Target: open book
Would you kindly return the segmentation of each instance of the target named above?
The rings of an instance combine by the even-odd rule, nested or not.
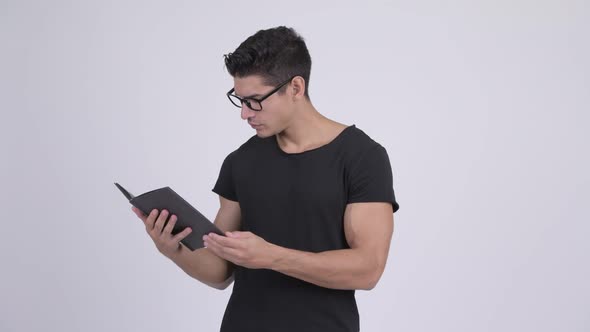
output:
[[[169,213],[167,219],[176,214],[177,220],[172,231],[173,236],[182,231],[188,226],[193,230],[190,234],[180,241],[183,244],[192,251],[196,249],[203,248],[204,244],[202,239],[203,235],[213,232],[220,235],[225,236],[218,228],[196,209],[169,187],[165,187],[153,190],[137,196],[130,194],[127,190],[117,183],[114,183],[134,207],[135,206],[147,216],[153,209],[157,209],[160,213],[165,208]]]

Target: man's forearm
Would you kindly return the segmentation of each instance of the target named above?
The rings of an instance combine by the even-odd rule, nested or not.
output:
[[[328,251],[317,253],[307,252],[290,249],[278,246],[273,246],[273,260],[269,268],[276,271],[317,285],[323,287],[337,289],[359,289],[370,290],[375,286],[383,271],[383,267],[378,266],[377,260],[364,255],[359,251],[355,249],[347,249]]]
[[[178,253],[170,259],[186,273],[192,277],[212,287],[219,289],[224,289],[231,280],[233,269],[230,263],[223,259],[217,256],[206,248],[197,249],[193,252],[181,244],[181,248]]]

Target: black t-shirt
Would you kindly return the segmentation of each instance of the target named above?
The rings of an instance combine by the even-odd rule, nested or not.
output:
[[[225,158],[213,191],[228,199],[239,202],[242,216],[241,230],[251,232],[274,244],[292,249],[311,252],[318,252],[350,248],[345,237],[343,221],[346,204],[356,202],[391,202],[394,213],[399,207],[394,195],[391,166],[386,149],[354,125],[346,127],[332,142],[315,149],[293,154],[286,153],[279,146],[275,136],[264,138],[254,136]],[[233,290],[222,321],[221,332],[275,332],[304,331],[308,332],[359,331],[359,317],[353,290],[338,290],[321,287],[269,269],[252,269],[236,266]]]

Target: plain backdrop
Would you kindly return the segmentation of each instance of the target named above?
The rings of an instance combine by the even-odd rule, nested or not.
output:
[[[394,174],[394,186],[399,205],[387,268],[375,290],[356,292],[363,331],[590,331],[589,203],[590,17],[588,1],[258,1],[0,1],[0,133],[1,137],[0,331],[218,331],[231,289],[214,290],[193,279],[157,251],[142,224],[113,183],[118,181],[136,195],[168,185],[212,219],[218,210],[218,196],[211,191],[224,157],[255,134],[224,94],[234,85],[223,64],[223,57],[258,30],[283,25],[293,27],[305,38],[313,60],[310,88],[311,101],[323,115],[348,125],[355,124],[388,150]]]

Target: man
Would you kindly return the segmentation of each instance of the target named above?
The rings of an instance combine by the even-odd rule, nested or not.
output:
[[[134,208],[159,250],[192,277],[212,287],[224,289],[235,280],[233,291],[225,312],[221,327],[222,332],[247,331],[263,332],[268,331],[359,331],[359,319],[354,293],[356,289],[369,290],[376,286],[384,270],[393,231],[393,214],[399,207],[394,195],[390,162],[386,150],[354,125],[347,126],[322,116],[311,103],[308,92],[311,64],[311,59],[304,41],[292,28],[279,27],[260,31],[247,39],[233,52],[225,56],[225,64],[234,81],[234,87],[227,94],[231,102],[241,109],[241,117],[256,130],[256,134],[225,158],[213,191],[219,195],[220,207],[214,222],[226,235],[209,234],[204,236],[206,247],[192,252],[178,242],[190,233],[190,228],[172,236],[171,231],[177,218],[173,216],[164,228],[168,212],[154,210],[147,218]]]

